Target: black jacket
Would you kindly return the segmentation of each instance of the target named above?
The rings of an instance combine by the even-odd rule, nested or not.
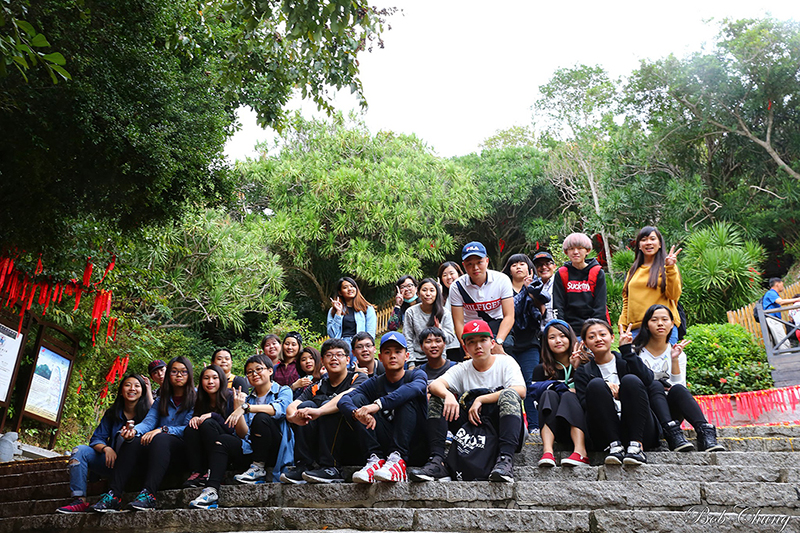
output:
[[[632,374],[638,376],[647,388],[653,381],[653,373],[639,357],[634,353],[630,344],[620,346],[621,353],[613,352],[615,356],[618,376],[621,381],[625,375]],[[586,410],[586,390],[590,381],[595,378],[603,379],[602,373],[594,359],[579,367],[575,372],[574,377],[577,395],[582,407]]]
[[[596,318],[608,321],[607,304],[607,293],[605,276],[601,267],[598,272],[593,293],[589,281],[591,267],[599,264],[596,258],[588,261],[586,267],[580,270],[573,267],[571,261],[564,263],[568,273],[568,287],[564,287],[559,268],[554,275],[553,288],[553,309],[556,318],[566,321],[573,329],[579,337],[584,320],[591,318]]]

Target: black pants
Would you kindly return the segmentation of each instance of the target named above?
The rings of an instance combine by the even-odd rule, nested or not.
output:
[[[498,454],[512,455],[521,448],[524,436],[524,427],[522,419],[522,401],[518,394],[513,389],[504,389],[496,404],[485,404],[481,406],[481,416],[485,423],[492,424],[497,431],[498,439]],[[468,411],[463,408],[459,410],[459,417],[450,423],[442,416],[444,404],[444,400],[431,394],[428,412],[427,427],[430,455],[444,459],[445,440],[448,429],[455,434],[468,420]]]
[[[265,413],[258,413],[254,416],[250,426],[250,438],[251,446],[253,450],[252,457],[252,462],[262,462],[268,467],[274,467],[277,461],[281,440],[281,431],[278,421]]]
[[[146,462],[144,488],[153,494],[157,491],[163,479],[169,468],[182,469],[185,465],[185,446],[181,437],[164,433],[158,433],[147,446],[141,444],[141,437],[136,437],[130,441],[125,442],[121,447],[112,474],[110,488],[114,495],[121,497],[123,493],[127,482],[137,466],[141,466]]]
[[[659,381],[653,381],[648,390],[651,407],[662,426],[666,425],[669,421],[674,420],[680,424],[685,418],[694,428],[708,422],[697,402],[687,388],[682,385],[673,385],[666,394],[664,384]]]
[[[224,479],[225,473],[229,464],[234,465],[235,470],[246,466],[246,458],[243,453],[242,446],[242,440],[237,436],[230,433],[217,421],[211,418],[204,421],[197,430],[190,427],[185,428],[184,437],[187,450],[187,459],[191,472],[203,473],[207,468],[210,472],[207,485],[219,489]]]
[[[425,418],[424,403],[420,401],[409,401],[390,411],[380,411],[375,414],[376,426],[374,430],[366,430],[363,434],[365,451],[367,456],[374,454],[380,457],[387,457],[390,453],[397,451],[407,464],[422,465],[426,460],[428,455],[424,436]],[[358,407],[373,403],[364,396],[351,392],[353,403]]]
[[[641,442],[645,448],[654,448],[659,445],[660,433],[658,422],[650,407],[648,391],[638,376],[630,374],[621,377],[618,396],[622,406],[621,417],[617,415],[612,393],[606,382],[601,378],[594,378],[589,382],[586,392],[586,417],[588,432],[593,444],[601,449],[616,441],[626,442],[637,441]]]
[[[309,468],[316,462],[322,468],[328,467],[364,463],[366,459],[366,444],[370,439],[368,431],[364,425],[353,419],[347,419],[341,413],[336,412],[311,421],[306,425],[302,426],[292,425],[295,436],[295,462],[298,467]],[[299,404],[298,409],[308,407],[318,407],[314,402],[309,401]]]

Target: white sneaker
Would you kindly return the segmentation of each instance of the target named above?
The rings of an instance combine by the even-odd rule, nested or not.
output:
[[[376,454],[372,454],[363,468],[353,474],[352,478],[353,482],[360,483],[374,483],[374,473],[378,470],[385,464],[385,460],[378,458]]]
[[[218,509],[218,494],[216,489],[212,487],[206,487],[196,499],[192,500],[189,504],[189,508],[204,509]]]
[[[406,465],[398,452],[392,452],[381,468],[374,472],[373,476],[375,481],[392,482],[404,482],[408,480],[407,478]]]
[[[241,474],[235,475],[234,478],[237,482],[248,484],[258,484],[265,483],[267,474],[263,463],[252,463],[248,470]]]

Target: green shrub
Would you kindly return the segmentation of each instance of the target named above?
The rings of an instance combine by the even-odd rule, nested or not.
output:
[[[767,389],[774,385],[771,374],[772,369],[768,363],[765,352],[755,341],[751,334],[738,324],[698,324],[688,327],[686,338],[692,341],[685,349],[687,357],[687,385],[694,394],[710,394],[731,393]]]
[[[612,326],[615,326],[618,322],[622,309],[623,300],[622,299],[622,293],[624,285],[623,279],[618,275],[606,275],[607,301],[607,305]]]
[[[635,251],[627,248],[618,251],[613,255],[611,261],[614,271],[619,274],[624,278],[624,277],[630,269],[635,259]]]

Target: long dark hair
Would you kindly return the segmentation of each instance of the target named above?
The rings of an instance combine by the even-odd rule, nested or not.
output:
[[[216,412],[226,418],[228,414],[228,400],[230,395],[230,391],[227,387],[227,379],[223,369],[217,365],[211,364],[201,371],[194,409],[194,415],[197,416],[211,412]],[[220,380],[220,386],[216,393],[212,396],[202,387],[202,379],[204,374],[210,371],[216,372]]]
[[[443,272],[449,267],[453,267],[459,275],[459,276],[464,275],[460,265],[452,261],[446,261],[440,265],[437,274],[438,279],[441,281]],[[444,286],[442,282],[441,286],[443,298],[446,299],[449,297],[449,288]]]
[[[522,262],[527,264],[529,268],[529,272],[534,275],[536,274],[536,270],[532,261],[526,254],[515,254],[509,257],[502,270],[502,274],[503,273],[513,280],[510,270],[511,266],[516,263]]]
[[[577,339],[571,327],[567,324],[563,324],[560,322],[551,322],[545,329],[542,334],[541,345],[541,361],[545,375],[549,379],[554,379],[556,375],[556,359],[549,346],[547,339],[549,329],[554,328],[566,335],[569,341],[568,352],[571,354],[574,349]]]
[[[651,334],[648,327],[648,323],[655,311],[662,309],[666,310],[670,319],[674,324],[674,318],[672,312],[668,307],[661,304],[655,304],[648,308],[644,315],[638,334],[633,340],[632,343],[633,350],[638,354],[647,345],[651,338]]]
[[[170,360],[166,368],[165,379],[161,389],[158,413],[162,417],[168,416],[168,404],[174,393],[171,381],[171,372],[175,363],[179,363],[183,364],[188,372],[187,381],[183,393],[183,399],[181,404],[178,408],[178,413],[194,408],[197,393],[196,392],[194,383],[193,366],[191,362],[188,358],[182,356],[178,356]]]
[[[356,290],[356,295],[353,301],[353,307],[356,312],[362,312],[366,313],[368,307],[374,306],[364,298],[356,282],[353,278],[345,276],[339,279],[337,283],[336,290],[337,297],[342,295],[340,293],[343,282],[347,282],[353,286]],[[344,312],[347,313],[347,307],[346,302],[342,301],[344,305]]]
[[[125,418],[124,412],[125,402],[123,391],[123,385],[129,379],[136,379],[141,384],[142,393],[134,408],[134,416],[133,420],[137,424],[143,420],[147,413],[150,407],[147,397],[146,390],[147,390],[146,383],[141,375],[135,374],[127,374],[120,382],[114,402],[104,414],[104,418],[110,417],[112,420]]]
[[[635,254],[635,258],[627,275],[623,289],[623,296],[628,297],[628,285],[630,280],[638,268],[644,264],[644,255],[639,245],[641,241],[655,231],[660,244],[660,247],[655,256],[650,271],[647,286],[651,288],[657,288],[659,284],[659,277],[661,278],[660,289],[663,294],[666,289],[666,275],[665,264],[666,254],[663,236],[657,228],[652,226],[646,226],[639,231],[634,244]]]
[[[433,302],[430,317],[426,325],[430,327],[435,325],[435,319],[438,319],[440,323],[442,322],[444,311],[443,301],[441,292],[441,288],[437,280],[430,278],[425,278],[420,282],[418,287],[421,288],[424,284],[429,283],[436,289],[436,297]]]
[[[301,357],[306,353],[310,355],[314,361],[314,368],[310,374],[313,378],[317,378],[319,376],[321,368],[321,357],[319,351],[310,346],[306,346],[299,352],[297,359],[297,367],[299,376],[302,377],[310,375],[303,370],[300,364]]]

